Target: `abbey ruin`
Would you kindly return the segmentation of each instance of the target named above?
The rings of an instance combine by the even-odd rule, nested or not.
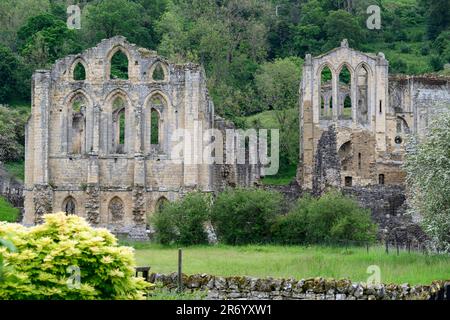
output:
[[[301,156],[297,179],[302,188],[320,194],[329,187],[341,188],[356,196],[360,202],[369,206],[375,214],[390,216],[398,214],[405,201],[404,185],[405,181],[405,173],[402,168],[407,148],[407,136],[410,132],[421,138],[425,135],[432,118],[450,106],[450,78],[435,76],[389,76],[389,64],[382,52],[375,55],[362,53],[349,48],[347,40],[343,40],[340,47],[317,57],[306,56],[300,90]],[[378,217],[384,222],[386,217]]]
[[[61,211],[85,217],[92,225],[106,227],[118,234],[125,234],[135,238],[146,238],[146,216],[167,201],[172,201],[193,190],[215,192],[227,186],[250,186],[259,178],[255,165],[192,163],[172,161],[172,151],[176,143],[174,132],[181,128],[193,133],[185,142],[192,147],[193,157],[202,157],[202,130],[215,129],[223,131],[234,126],[214,115],[214,106],[208,95],[204,71],[199,65],[171,63],[150,50],[139,48],[127,42],[125,38],[118,36],[104,41],[78,55],[72,55],[57,61],[50,70],[37,70],[33,76],[32,111],[26,131],[25,213],[23,223],[28,225],[41,222],[42,214]],[[116,78],[112,71],[112,61],[117,53],[125,55],[128,67],[122,78]]]
[[[437,114],[450,106],[450,78],[429,76],[389,76],[388,63],[383,54],[371,55],[352,50],[345,39],[339,47],[326,54],[313,58],[309,55],[306,57],[300,91],[301,101],[301,161],[299,179],[302,187],[319,193],[328,186],[339,186],[396,185],[404,185],[405,175],[401,167],[405,157],[406,135],[410,133],[423,137],[432,118]],[[344,69],[347,69],[347,78],[343,77]]]
[[[61,211],[85,217],[93,225],[106,227],[116,233],[138,238],[146,238],[146,217],[166,202],[175,200],[192,190],[215,193],[229,186],[254,186],[262,174],[258,165],[242,164],[194,163],[174,161],[172,152],[176,145],[175,131],[185,128],[193,133],[187,140],[195,157],[202,158],[202,131],[214,129],[224,133],[234,125],[214,115],[214,106],[208,94],[204,72],[200,65],[171,63],[153,51],[137,47],[119,36],[101,42],[98,46],[57,61],[50,70],[37,70],[33,77],[32,113],[27,126],[26,136],[25,211],[23,223],[29,225],[40,222],[44,213]],[[373,56],[351,49],[345,39],[340,47],[317,57],[306,55],[300,87],[300,160],[296,182],[302,190],[318,195],[330,187],[335,187],[355,196],[363,204],[372,209],[375,220],[385,227],[391,224],[389,218],[402,213],[406,205],[405,174],[402,168],[407,147],[406,140],[409,133],[423,137],[433,117],[450,105],[450,78],[435,76],[389,76],[389,64],[382,53]],[[113,59],[120,52],[127,62],[123,77],[117,78],[112,71]],[[235,149],[238,145],[220,142],[227,149]]]

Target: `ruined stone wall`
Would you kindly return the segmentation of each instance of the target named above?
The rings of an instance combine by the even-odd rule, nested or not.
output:
[[[376,55],[366,54],[348,48],[348,43],[344,40],[340,47],[317,57],[306,56],[300,91],[301,154],[297,180],[304,189],[319,193],[323,191],[324,172],[329,169],[340,173],[340,182],[333,185],[364,187],[377,184],[384,185],[404,185],[405,173],[402,168],[408,135],[414,133],[423,138],[431,121],[444,110],[450,108],[450,78],[441,76],[388,76],[388,62],[382,53]],[[348,120],[341,117],[342,107],[341,93],[351,96],[351,116]],[[349,70],[351,79],[345,88],[338,78],[344,66]],[[332,74],[332,80],[322,84],[321,77],[324,68],[329,68]],[[330,149],[332,145],[336,148],[339,160],[337,165]],[[367,111],[369,118],[368,122],[363,121],[361,110]],[[336,142],[330,140],[330,136],[336,136]],[[324,153],[329,158],[324,161]]]
[[[236,158],[231,162],[227,157],[226,150],[233,150],[237,152],[237,145],[239,137],[227,135],[227,130],[232,130],[236,133],[234,124],[220,117],[216,116],[214,120],[214,127],[220,132],[223,139],[222,143],[224,152],[223,154],[216,153],[214,157],[217,157],[217,163],[214,167],[213,173],[213,185],[215,191],[222,191],[228,187],[235,187],[239,186],[244,187],[252,187],[259,181],[261,173],[261,169],[259,165],[251,164],[248,158],[246,159],[246,163],[238,163],[238,158],[236,152],[233,156]]]
[[[6,172],[3,167],[0,161],[0,196],[4,197],[8,201],[15,207],[23,210],[24,204],[23,183],[19,181]]]
[[[263,300],[450,300],[450,281],[436,281],[429,285],[420,285],[414,286],[407,284],[398,285],[394,284],[383,284],[369,285],[348,280],[339,280],[316,278],[298,280],[292,279],[274,279],[270,278],[262,279],[251,277],[222,277],[203,274],[187,276],[183,274],[183,282],[185,290],[199,290],[207,292],[206,299],[217,300],[236,300],[240,299]],[[158,274],[150,274],[150,282],[162,283],[164,287],[174,290],[177,288],[178,278],[176,273],[168,275]]]
[[[450,77],[428,75],[430,76],[390,76],[389,83],[390,111],[397,117],[405,119],[409,129],[413,133],[418,134],[418,136],[424,136],[431,121],[444,110],[450,108]]]
[[[301,138],[300,149],[301,153],[299,174],[297,178],[302,187],[306,190],[311,190],[316,193],[323,191],[324,169],[335,171],[332,185],[339,187],[341,185],[365,185],[378,183],[379,174],[376,163],[387,152],[386,123],[387,112],[388,70],[388,63],[383,54],[373,55],[359,52],[348,47],[348,42],[344,40],[340,47],[317,57],[306,56],[300,90],[300,122]],[[332,113],[328,116],[324,116],[323,95],[323,85],[330,92],[330,83],[322,83],[322,73],[325,68],[329,69],[332,75],[331,84],[331,106],[327,100],[326,107],[330,108]],[[344,67],[350,72],[350,83],[344,86],[340,80],[340,76]],[[343,96],[350,96],[351,105],[350,114],[343,114]],[[324,154],[330,155],[328,160],[323,159]],[[338,156],[338,162],[335,156],[331,156],[336,152]],[[329,152],[330,148],[335,148],[335,152]],[[330,140],[330,136],[336,137]]]
[[[64,211],[86,217],[93,225],[109,227],[113,232],[145,236],[146,216],[154,211],[162,201],[174,201],[193,189],[212,193],[224,178],[215,174],[214,165],[203,161],[203,135],[206,130],[214,128],[214,106],[209,97],[203,68],[195,64],[173,64],[154,52],[128,43],[125,38],[118,36],[103,41],[96,46],[77,55],[71,55],[57,61],[50,70],[37,70],[33,76],[33,90],[32,113],[26,129],[25,184],[25,209],[24,224],[31,224],[40,221],[43,213]],[[111,78],[112,59],[120,51],[128,61],[128,77],[123,79]],[[247,168],[239,168],[233,163],[229,169],[235,173],[234,185],[252,185],[257,176]],[[85,69],[85,79],[75,79],[75,71],[80,65]],[[158,135],[153,137],[152,126],[157,126]],[[162,73],[161,77],[156,77],[154,72],[158,68]]]
[[[345,194],[352,197],[359,202],[362,207],[370,209],[373,221],[377,223],[379,228],[378,239],[382,242],[387,241],[394,244],[413,246],[416,244],[423,244],[428,238],[413,218],[408,212],[408,206],[406,196],[405,187],[398,185],[372,185],[362,187],[358,186],[348,187],[343,187],[342,190]]]

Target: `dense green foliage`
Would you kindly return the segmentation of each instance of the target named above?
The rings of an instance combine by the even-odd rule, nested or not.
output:
[[[134,257],[132,248],[119,246],[115,237],[107,229],[93,228],[83,219],[77,216],[67,216],[62,213],[45,216],[45,222],[40,225],[28,228],[18,224],[0,223],[0,238],[10,241],[16,248],[16,252],[12,252],[5,247],[0,247],[0,254],[4,261],[3,280],[0,284],[0,299],[142,299],[149,285],[144,279],[134,277]]]
[[[26,121],[26,114],[22,113],[18,110],[12,110],[6,107],[0,106],[0,161],[4,162],[9,161],[17,161],[23,158],[24,154],[25,133],[24,129]]]
[[[209,196],[199,192],[194,192],[188,194],[180,200],[165,204],[161,209],[156,211],[150,219],[150,222],[155,229],[157,241],[162,244],[170,244],[174,243],[184,245],[194,245],[207,243],[207,235],[204,227],[209,218],[209,210],[211,201]]]
[[[354,240],[357,241],[373,241],[375,238],[377,227],[372,221],[370,215],[370,210],[362,209],[355,200],[345,197],[340,193],[335,191],[331,191],[318,198],[314,198],[308,195],[304,196],[298,200],[295,208],[285,215],[279,216],[272,228],[273,236],[273,240],[278,243],[295,244],[320,243],[327,242],[336,243],[340,241]]]
[[[431,123],[429,132],[424,140],[419,144],[412,142],[415,150],[407,155],[405,164],[405,168],[407,173],[407,182],[411,191],[410,194],[412,202],[417,212],[421,213],[423,217],[423,223],[424,229],[432,239],[433,244],[438,250],[450,252],[450,152],[450,110]]]
[[[11,97],[14,91],[17,79],[16,71],[18,66],[18,61],[16,57],[13,53],[9,48],[5,47],[0,44],[0,103],[4,103],[8,101]]]
[[[211,198],[201,193],[191,193],[180,200],[165,204],[163,208],[150,217],[150,224],[155,228],[157,241],[163,245],[171,244],[194,245],[207,243],[207,236],[205,232],[206,223],[210,220],[215,230],[219,243],[235,245],[270,242],[284,244],[334,243],[351,240],[363,242],[370,242],[375,240],[376,226],[371,220],[370,211],[360,207],[358,203],[354,200],[334,191],[328,193],[317,199],[307,195],[299,199],[295,206],[286,214],[280,214],[284,199],[281,193],[252,188],[227,189],[218,195],[211,204]]]
[[[229,189],[219,194],[214,203],[211,210],[211,217],[212,223],[216,230],[219,241],[223,243],[236,245],[254,243],[263,243],[270,240],[270,227],[281,209],[283,200],[282,195],[277,192],[261,190],[262,189]]]

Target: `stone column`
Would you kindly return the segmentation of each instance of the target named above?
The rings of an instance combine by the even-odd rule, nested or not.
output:
[[[339,87],[338,89],[339,83],[339,75],[336,75],[335,71],[333,69],[332,72],[332,98],[333,96],[332,103],[332,109],[333,113],[332,115],[333,121],[337,121],[338,120],[338,116],[340,112],[341,98],[340,100]]]
[[[314,148],[313,143],[313,104],[314,96],[315,88],[318,88],[317,78],[316,80],[313,75],[315,71],[313,67],[312,58],[310,54],[306,55],[303,70],[301,85],[299,94],[300,98],[300,147],[299,169],[297,175],[297,179],[304,190],[305,189],[312,189],[312,163],[313,152]]]
[[[383,54],[379,52],[377,59],[375,76],[376,78],[375,82],[376,84],[376,108],[375,112],[376,126],[376,132],[377,152],[385,152],[387,148],[386,141],[386,114],[388,110],[388,105],[389,101],[388,96],[388,63]]]
[[[33,176],[34,180],[34,184],[48,184],[48,153],[49,131],[49,120],[50,98],[51,76],[49,71],[45,70],[38,70],[33,76],[33,89],[34,87],[32,106],[32,118],[34,130],[33,142],[34,150],[34,171]]]
[[[184,179],[183,183],[185,187],[191,188],[197,186],[199,182],[198,175],[198,154],[199,150],[198,129],[198,120],[199,102],[200,72],[189,65],[185,71],[185,95],[184,99],[185,105],[185,130],[190,134],[185,136],[185,148]]]

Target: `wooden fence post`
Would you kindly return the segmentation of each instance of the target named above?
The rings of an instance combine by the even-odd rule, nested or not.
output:
[[[182,272],[182,250],[181,247],[178,251],[178,291],[180,294],[183,290]]]

